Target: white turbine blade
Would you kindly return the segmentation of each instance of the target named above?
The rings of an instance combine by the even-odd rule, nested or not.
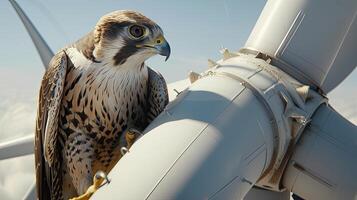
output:
[[[272,58],[271,63],[304,84],[316,87],[321,89],[323,93],[327,94],[338,85],[356,68],[357,62],[356,54],[357,50],[357,0],[345,0],[337,5],[335,0],[301,0],[295,1],[281,0],[267,1],[267,2],[244,47],[250,50],[256,54],[260,52]]]
[[[54,54],[50,48],[32,23],[30,19],[29,19],[21,8],[16,2],[15,0],[9,0],[15,10],[23,23],[33,42],[40,56],[42,62],[45,68],[47,68],[50,61]]]
[[[1,143],[0,144],[0,160],[4,160],[6,159],[18,157],[26,155],[29,155],[33,153],[34,145],[34,137],[35,136],[32,135],[28,136],[17,139],[14,140]]]

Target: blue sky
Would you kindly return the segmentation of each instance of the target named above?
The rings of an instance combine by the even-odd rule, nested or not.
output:
[[[150,59],[149,64],[162,72],[169,81],[181,79],[189,70],[194,69],[201,71],[205,68],[207,58],[218,59],[219,55],[218,51],[222,46],[236,51],[244,44],[264,4],[265,0],[243,1],[230,0],[170,1],[118,0],[94,1],[84,0],[68,1],[53,1],[35,0],[31,1],[17,0],[48,42],[52,49],[57,50],[66,44],[76,40],[92,29],[101,16],[111,11],[121,9],[131,9],[139,11],[156,21],[162,28],[172,48],[172,57],[166,64],[161,57]],[[0,25],[7,28],[0,31],[0,39],[3,46],[0,51],[0,55],[4,56],[0,67],[22,68],[33,69],[39,67],[40,63],[33,46],[22,25],[7,1],[0,1]],[[21,60],[17,59],[18,54],[22,56]]]
[[[149,60],[148,64],[162,73],[169,82],[184,79],[190,70],[200,72],[206,69],[208,57],[214,60],[220,59],[219,48],[225,47],[231,50],[237,50],[243,46],[258,17],[266,0],[183,0],[179,1],[151,0],[103,0],[99,1],[87,0],[63,0],[59,1],[51,0],[18,0],[18,2],[28,15],[53,50],[56,51],[65,45],[78,39],[91,30],[102,15],[115,10],[124,9],[130,9],[139,11],[154,20],[161,26],[172,49],[171,57],[166,63],[162,57],[156,57]],[[7,0],[1,0],[0,6],[0,141],[2,141],[34,133],[37,94],[41,78],[44,70],[36,51],[23,26]],[[20,199],[33,180],[33,160],[30,156],[23,158],[0,162],[0,187],[1,199]],[[342,84],[329,95],[331,104],[345,116],[355,123],[357,122],[357,74],[356,69]]]

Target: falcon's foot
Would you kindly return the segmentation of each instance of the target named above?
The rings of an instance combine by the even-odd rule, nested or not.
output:
[[[99,171],[94,175],[93,180],[93,185],[90,186],[85,193],[80,196],[76,197],[75,197],[69,200],[89,200],[90,197],[101,187],[106,184],[110,183],[110,181],[107,176],[103,171]]]
[[[142,133],[138,130],[133,128],[129,128],[125,133],[125,137],[126,145],[127,146],[121,147],[120,151],[121,151],[122,156],[129,152],[130,147],[134,144],[134,142],[138,140],[142,135]]]
[[[131,128],[130,129],[129,128],[127,132],[126,130],[125,137],[127,145],[126,148],[129,149],[133,144],[136,140],[142,136],[142,134],[139,130]]]

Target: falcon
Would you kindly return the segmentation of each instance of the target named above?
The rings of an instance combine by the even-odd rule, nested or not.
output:
[[[89,197],[87,190],[92,191],[105,179],[105,175],[109,172],[121,157],[120,148],[125,147],[130,147],[133,141],[133,134],[141,131],[158,115],[163,111],[168,102],[168,97],[166,83],[162,75],[147,66],[144,62],[149,58],[158,54],[166,57],[166,61],[170,54],[170,47],[163,35],[162,29],[154,22],[138,12],[125,10],[112,12],[102,17],[98,22],[93,30],[76,42],[60,50],[52,59],[43,77],[40,89],[35,140],[35,158],[36,182],[38,199],[50,199],[55,200],[68,199],[82,195]]]

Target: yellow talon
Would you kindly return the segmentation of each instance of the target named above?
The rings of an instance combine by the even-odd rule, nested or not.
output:
[[[104,180],[106,180],[106,183],[108,183],[110,182],[106,174],[102,171],[98,171],[93,177],[93,185],[90,186],[85,193],[80,196],[76,197],[75,197],[69,200],[89,200],[90,197],[101,187]]]
[[[126,148],[129,149],[131,147],[138,137],[138,134],[142,134],[137,131],[133,129],[130,129],[126,132],[125,137],[127,144]]]

